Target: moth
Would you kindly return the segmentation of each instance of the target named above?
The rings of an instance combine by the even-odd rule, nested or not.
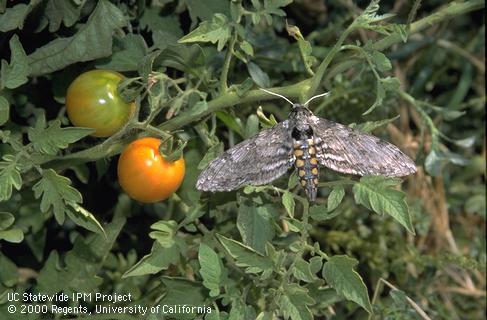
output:
[[[229,191],[237,189],[245,185],[252,185],[256,186],[269,183],[287,172],[292,166],[296,168],[300,183],[310,201],[315,202],[318,188],[320,165],[338,172],[362,176],[367,175],[381,175],[391,177],[405,176],[416,172],[415,163],[395,146],[374,136],[326,119],[317,117],[309,110],[308,105],[315,98],[327,95],[327,92],[313,97],[303,104],[294,103],[285,97],[261,88],[265,92],[281,97],[292,104],[292,109],[287,119],[271,128],[260,131],[257,135],[234,146],[209,163],[199,176],[196,185],[197,189],[204,191]]]

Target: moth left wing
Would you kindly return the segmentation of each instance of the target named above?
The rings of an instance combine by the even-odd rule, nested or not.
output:
[[[339,172],[364,176],[365,175],[405,176],[416,172],[416,167],[414,162],[394,145],[369,134],[364,133],[341,124],[313,116],[309,119],[309,123],[313,130],[317,152],[317,159],[322,165]]]
[[[196,186],[198,190],[209,191],[227,191],[234,190],[244,185],[260,185],[265,184],[274,180],[283,174],[291,167],[294,162],[291,133],[289,127],[289,121],[286,120],[269,129],[265,129],[258,133],[255,137],[245,140],[226,151],[220,156],[212,161],[204,171],[199,175]]]

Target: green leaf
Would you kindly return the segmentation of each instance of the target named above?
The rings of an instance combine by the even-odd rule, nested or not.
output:
[[[348,300],[355,302],[372,315],[372,306],[371,306],[368,294],[367,289],[361,277],[353,268],[358,264],[358,261],[345,255],[336,255],[329,258],[329,260],[324,264],[322,272],[324,277],[328,284],[334,288],[337,292]]]
[[[356,203],[361,204],[368,208],[368,209],[380,214],[387,214],[391,216],[407,229],[410,233],[414,234],[414,230],[412,224],[407,204],[405,200],[405,194],[401,191],[396,190],[395,188],[402,180],[395,178],[390,178],[379,176],[365,176],[360,179],[360,182],[356,183],[353,188],[354,197]]]
[[[262,206],[245,199],[239,203],[237,222],[237,227],[242,237],[243,243],[262,254],[265,254],[265,244],[273,240],[275,233],[271,223],[271,218],[273,214],[275,215],[275,209],[269,205]]]
[[[11,51],[10,65],[4,60],[1,61],[0,81],[0,88],[7,88],[12,89],[16,88],[20,86],[28,81],[29,67],[27,57],[22,45],[19,40],[18,35],[14,35],[9,41],[10,53]]]
[[[199,163],[197,167],[200,170],[206,168],[211,161],[223,153],[223,147],[224,149],[223,143],[220,142],[210,147],[207,152],[203,158]]]
[[[379,4],[380,0],[372,0],[366,8],[361,14],[354,22],[354,23],[363,28],[370,28],[374,27],[371,24],[385,20],[390,18],[394,16],[394,14],[391,14],[377,15],[377,13],[379,9]]]
[[[11,213],[7,212],[0,212],[0,230],[5,230],[13,224],[15,220],[15,218]]]
[[[265,21],[270,27],[273,23],[272,15],[281,16],[286,16],[285,10],[279,9],[289,4],[293,1],[291,0],[264,0],[263,7],[260,1],[252,1],[252,5],[254,6],[256,12],[251,14],[252,22],[255,25],[259,24],[261,20],[261,17],[265,19]]]
[[[379,71],[384,72],[392,69],[392,65],[389,59],[382,52],[375,50],[370,53],[370,57],[372,62],[376,67]]]
[[[251,44],[248,42],[244,40],[243,41],[239,43],[239,45],[240,49],[248,55],[252,57],[254,56],[254,50]]]
[[[78,225],[86,229],[104,236],[106,238],[106,234],[104,229],[100,223],[93,214],[78,204],[76,203],[70,203],[71,208],[72,206],[73,211],[69,210],[66,211],[70,219]]]
[[[247,67],[248,71],[252,79],[259,87],[264,88],[268,88],[270,85],[270,80],[268,75],[256,64],[252,62],[248,62]]]
[[[18,4],[13,7],[7,9],[4,13],[0,15],[0,32],[7,32],[16,29],[23,29],[24,20],[25,20],[27,16],[32,10],[36,6],[42,1],[40,0],[31,0],[29,5],[23,4]]]
[[[376,121],[369,121],[362,123],[354,125],[350,125],[350,127],[354,128],[363,132],[369,133],[370,132],[378,128],[386,125],[398,119],[399,115],[393,118]]]
[[[116,70],[119,72],[133,71],[138,70],[139,65],[146,55],[148,50],[147,45],[143,37],[137,34],[128,34],[123,37],[115,37],[113,41],[113,53],[108,59],[103,59],[98,63],[96,64],[97,68]]]
[[[313,305],[316,302],[308,295],[308,291],[304,288],[296,284],[288,284],[283,287],[284,291],[282,295],[279,296],[277,303],[285,319],[291,318],[293,320],[309,320],[313,319],[313,316],[307,305]]]
[[[180,23],[177,17],[173,15],[165,16],[160,15],[160,8],[156,7],[152,8],[146,7],[140,19],[141,28],[146,28],[152,31],[152,39],[155,47],[162,50],[171,45],[177,44],[178,39],[183,36],[183,31],[181,30]]]
[[[184,156],[185,161],[186,165],[185,176],[183,181],[177,193],[185,203],[194,207],[198,206],[199,200],[202,193],[195,188],[197,178],[200,172],[197,167],[198,164],[201,160],[201,154],[194,148],[185,151]]]
[[[208,42],[214,43],[218,43],[217,48],[218,51],[221,51],[229,39],[231,35],[231,30],[226,16],[222,14],[216,13],[212,18],[211,22],[209,21],[204,21],[194,30],[180,39],[178,43]]]
[[[186,0],[186,2],[192,21],[195,22],[199,19],[203,21],[207,20],[211,20],[214,14],[221,14],[230,17],[230,5],[229,1],[225,0],[207,0],[203,1],[199,0]]]
[[[2,272],[0,272],[0,285],[2,284],[8,287],[11,287],[18,283],[19,279],[19,275],[17,267],[9,258],[0,252],[0,270],[2,270]]]
[[[77,33],[71,37],[60,37],[41,47],[28,56],[31,68],[30,73],[31,76],[36,76],[56,71],[74,63],[89,61],[108,56],[112,53],[112,36],[115,31],[125,26],[127,21],[124,15],[118,7],[106,0],[100,0],[85,25],[80,26]]]
[[[171,264],[174,264],[178,262],[180,254],[179,248],[175,245],[168,248],[162,246],[159,242],[155,241],[153,244],[150,254],[146,255],[139,261],[133,266],[123,274],[122,278],[152,274],[155,274],[162,270],[167,270]]]
[[[164,295],[159,303],[160,311],[169,306],[180,306],[184,305],[193,307],[194,306],[205,306],[208,296],[208,291],[198,282],[191,281],[183,278],[178,278],[162,277],[161,280],[165,287],[164,290]],[[183,320],[190,320],[198,318],[197,316],[196,309],[192,309],[185,309],[178,311],[176,308],[175,311],[170,313],[170,318],[173,318]]]
[[[177,222],[173,220],[166,221],[162,220],[151,225],[151,229],[156,230],[149,233],[149,237],[156,240],[160,245],[166,248],[170,248],[170,247],[174,246],[175,242],[174,238],[178,228]]]
[[[402,308],[406,308],[409,304],[409,302],[407,300],[407,295],[401,290],[394,289],[390,290],[389,294],[393,300],[396,305]]]
[[[4,240],[8,242],[14,243],[18,243],[22,242],[24,238],[24,234],[22,230],[18,228],[14,228],[6,230],[1,230],[0,233],[0,240]]]
[[[385,77],[387,78],[382,78],[377,81],[376,86],[376,99],[373,104],[368,110],[363,113],[363,115],[366,115],[372,112],[376,107],[381,106],[387,92],[391,92],[393,93],[397,91],[399,89],[400,85],[400,81],[395,77]]]
[[[282,203],[286,209],[286,210],[291,218],[293,218],[294,217],[295,203],[294,197],[292,193],[287,191],[282,195],[282,200],[281,198]]]
[[[336,210],[330,213],[328,210],[328,204],[321,204],[319,205],[312,205],[310,208],[310,217],[314,220],[319,221],[323,221],[331,219],[337,216],[341,213],[340,210]]]
[[[177,69],[186,72],[190,73],[196,76],[201,76],[202,70],[207,66],[206,56],[201,47],[202,46],[196,45],[189,46],[177,44],[175,45],[169,45],[158,57],[154,62],[154,66],[165,66]]]
[[[344,188],[341,186],[335,186],[330,193],[327,200],[327,211],[330,212],[337,208],[343,199],[345,192]]]
[[[8,101],[5,97],[0,95],[0,126],[4,125],[9,119],[10,107],[10,105]]]
[[[247,77],[244,81],[237,85],[233,86],[238,96],[241,97],[249,91],[254,85],[254,84],[253,80],[249,77]]]
[[[198,101],[198,102],[194,104],[187,114],[193,116],[195,116],[203,113],[208,110],[208,103],[205,101]]]
[[[229,128],[236,132],[239,136],[244,137],[244,129],[240,119],[236,118],[235,116],[228,113],[224,111],[219,111],[215,113],[215,114],[219,120],[220,120]]]
[[[433,176],[437,176],[441,175],[444,168],[448,163],[450,163],[463,166],[468,164],[468,160],[458,154],[452,152],[446,151],[432,150],[427,156],[424,163],[426,171]]]
[[[40,272],[37,278],[37,286],[34,287],[37,292],[42,292],[46,294],[55,294],[61,291],[69,295],[74,292],[95,292],[102,282],[102,280],[99,276],[109,253],[125,223],[125,217],[116,212],[111,222],[105,226],[106,236],[95,233],[92,233],[86,238],[80,235],[77,236],[72,249],[64,255],[62,264],[61,266],[59,254],[55,251],[51,251],[49,257]]]
[[[286,29],[289,35],[296,39],[298,43],[299,48],[303,61],[308,72],[312,74],[311,67],[318,61],[312,54],[312,47],[309,41],[305,40],[297,26],[290,25],[286,25]]]
[[[301,258],[298,258],[295,262],[293,266],[293,274],[296,278],[305,282],[314,282],[317,278],[311,271],[310,264]]]
[[[386,96],[386,92],[380,81],[377,81],[376,86],[376,98],[374,102],[371,107],[362,114],[362,115],[366,115],[372,112],[377,107],[382,105],[383,100]]]
[[[78,190],[77,190],[71,186],[71,182],[69,178],[59,175],[53,169],[43,170],[41,180],[34,185],[33,188],[35,198],[38,199],[42,196],[40,208],[43,213],[48,212],[51,206],[58,224],[64,224],[65,213],[67,209],[66,206],[67,203],[82,203],[82,197]]]
[[[323,262],[321,261],[324,259],[319,256],[314,256],[316,257],[312,257],[309,261],[309,268],[312,274],[314,274],[321,270]]]
[[[380,79],[380,82],[386,91],[389,92],[393,93],[398,91],[400,88],[401,84],[400,80],[396,77],[386,77]]]
[[[221,235],[217,235],[218,240],[219,240],[228,252],[236,261],[236,265],[240,267],[246,267],[246,273],[259,273],[265,271],[269,271],[273,269],[273,264],[271,260],[267,257],[262,255],[255,251],[251,248],[239,242],[232,239],[227,238]]]
[[[70,144],[77,141],[86,136],[87,136],[95,131],[89,128],[74,128],[76,127],[61,128],[61,122],[57,119],[51,122],[46,129],[46,125],[44,116],[39,116],[34,127],[30,127],[28,130],[28,137],[31,142],[34,149],[39,152],[50,155],[55,155],[60,149],[64,149]]]
[[[22,183],[22,179],[19,170],[18,164],[12,161],[2,161],[0,164],[0,201],[8,200],[11,197],[13,189],[20,190]]]
[[[259,119],[256,114],[251,114],[247,119],[244,132],[244,138],[247,139],[252,137],[256,135],[259,131]]]
[[[198,258],[200,265],[200,273],[203,280],[203,285],[210,290],[210,296],[215,297],[219,295],[220,291],[220,286],[222,285],[223,275],[223,266],[219,257],[217,253],[211,248],[207,245],[201,242],[198,253]]]
[[[299,178],[295,171],[293,171],[289,177],[288,184],[288,188],[289,190],[295,188],[298,184],[299,182]]]
[[[47,20],[49,24],[49,32],[53,33],[59,30],[62,21],[66,27],[70,27],[74,25],[78,20],[80,15],[81,10],[83,6],[78,4],[74,1],[58,0],[49,0],[46,5],[43,19]]]

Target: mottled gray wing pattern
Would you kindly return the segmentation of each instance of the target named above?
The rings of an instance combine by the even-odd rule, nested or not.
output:
[[[339,172],[360,175],[405,176],[416,172],[416,168],[415,163],[395,146],[374,136],[328,120],[312,116],[309,122],[313,130],[317,152],[317,159],[322,165]]]
[[[197,189],[205,191],[228,191],[236,189],[244,185],[260,185],[268,183],[274,180],[285,173],[292,165],[294,161],[292,146],[292,139],[288,119],[268,129],[265,129],[258,133],[255,137],[245,140],[231,148],[210,163],[206,169],[199,176],[196,185]]]

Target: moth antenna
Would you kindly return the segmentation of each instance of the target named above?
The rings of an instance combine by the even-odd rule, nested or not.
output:
[[[319,94],[312,97],[306,102],[305,101],[304,106],[307,106],[313,99],[329,95],[330,93],[331,92],[327,92],[325,93]]]
[[[268,93],[282,98],[288,102],[292,105],[294,105],[294,103],[284,96],[273,92],[267,90],[262,88],[258,88],[261,90]]]

